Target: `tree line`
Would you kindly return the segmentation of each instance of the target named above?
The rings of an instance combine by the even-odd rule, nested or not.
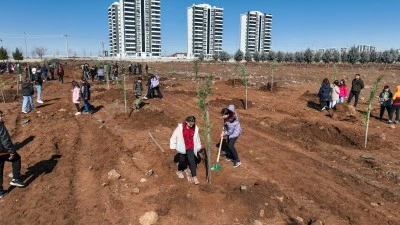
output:
[[[37,47],[33,49],[32,53],[35,55],[39,56],[40,59],[42,59],[45,54],[47,50],[46,48],[42,47]],[[12,55],[13,59],[19,61],[24,59],[23,52],[18,48],[17,47],[13,53],[12,51]],[[0,60],[7,60],[11,57],[9,57],[7,49],[0,47]]]
[[[347,63],[354,64],[359,63],[363,64],[370,63],[381,63],[390,64],[400,62],[400,55],[399,51],[394,49],[386,50],[381,52],[377,51],[359,51],[356,47],[352,47],[347,51],[340,52],[336,49],[332,49],[321,52],[315,52],[308,48],[304,51],[290,52],[276,51],[271,51],[267,53],[262,53],[256,52],[252,55],[249,51],[245,53],[238,49],[233,56],[225,51],[217,52],[212,56],[215,61],[228,61],[233,58],[237,62],[244,60],[248,62],[276,62],[280,63],[284,62],[293,63],[305,63],[309,64],[322,62],[326,64],[333,63]],[[200,55],[197,59],[204,60],[204,56]]]

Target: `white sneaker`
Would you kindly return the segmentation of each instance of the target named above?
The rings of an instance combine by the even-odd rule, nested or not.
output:
[[[23,114],[27,114],[27,112],[26,111],[22,111]]]
[[[193,183],[196,185],[200,184],[199,179],[198,181],[197,177],[193,177]]]
[[[184,175],[182,171],[177,171],[176,173],[178,176],[178,178],[183,179],[184,177]]]
[[[82,113],[80,112],[76,112],[75,115],[80,115]]]
[[[149,99],[145,96],[145,97],[142,98],[145,100]]]
[[[43,104],[44,102],[41,100],[37,100],[37,103]]]

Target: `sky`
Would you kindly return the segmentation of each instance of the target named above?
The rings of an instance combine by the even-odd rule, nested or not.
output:
[[[187,13],[186,8],[194,4],[205,3],[224,8],[224,20],[223,49],[230,53],[234,53],[239,47],[240,14],[255,10],[264,12],[273,15],[272,26],[272,40],[271,49],[275,51],[297,51],[309,48],[313,49],[350,47],[354,45],[364,44],[376,46],[380,51],[392,48],[400,49],[400,0],[386,0],[382,1],[372,0],[245,0],[161,0],[161,15],[162,55],[168,55],[178,52],[186,52]],[[105,50],[109,50],[107,9],[114,1],[108,0],[30,0],[8,1],[4,0],[1,4],[2,12],[2,20],[0,34],[0,44],[10,51],[14,51],[17,47],[30,56],[34,47],[45,47],[48,55],[66,55],[66,39],[64,35],[68,35],[68,43],[70,51],[78,56],[96,56],[100,54],[104,42]]]

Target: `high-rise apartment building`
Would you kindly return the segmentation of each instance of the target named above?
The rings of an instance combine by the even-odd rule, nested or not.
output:
[[[239,49],[243,52],[249,52],[252,54],[256,52],[263,53],[268,53],[271,49],[271,39],[272,19],[272,15],[263,13],[258,11],[249,11],[245,14],[241,14],[240,19],[240,44]]]
[[[115,1],[108,9],[109,32],[110,55],[111,56],[115,56],[119,54],[120,52],[120,39],[119,18],[119,3]]]
[[[365,52],[363,51],[367,52],[376,51],[376,47],[371,45],[358,45],[357,48],[359,52]]]
[[[108,9],[109,23],[111,56],[130,57],[142,57],[161,56],[161,15],[160,0],[120,0],[120,1],[112,4]]]
[[[219,8],[205,4],[198,4],[187,8],[187,23],[188,27],[187,40],[187,58],[199,57],[202,53],[206,58],[211,58],[215,52],[222,51],[223,22],[223,8]]]

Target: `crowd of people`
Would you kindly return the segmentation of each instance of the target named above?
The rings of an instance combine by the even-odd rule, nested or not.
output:
[[[357,107],[361,90],[364,89],[364,81],[360,78],[360,74],[356,74],[354,79],[352,81],[352,85],[349,93],[346,85],[344,80],[336,80],[331,84],[328,78],[324,79],[319,90],[318,95],[320,102],[320,111],[334,109],[337,103],[343,103],[348,94],[347,104],[351,104],[353,98],[355,99],[353,106]],[[378,101],[380,105],[380,120],[383,121],[383,115],[386,110],[388,114],[388,119],[387,121],[390,125],[392,122],[398,124],[400,116],[400,86],[397,87],[395,94],[392,94],[388,85],[385,85],[383,89],[378,98]],[[393,121],[393,116],[395,112],[396,116],[395,120]]]

